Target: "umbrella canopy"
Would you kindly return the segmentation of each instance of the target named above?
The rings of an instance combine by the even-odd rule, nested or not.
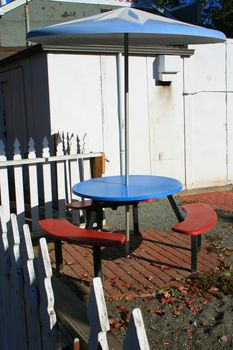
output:
[[[38,42],[46,44],[73,45],[84,43],[88,44],[122,44],[122,34],[126,33],[130,34],[130,43],[133,45],[173,45],[199,44],[223,42],[226,39],[224,34],[218,31],[212,30],[178,21],[131,8],[122,8],[92,16],[64,23],[41,28],[30,31],[27,35],[27,39],[34,42]]]

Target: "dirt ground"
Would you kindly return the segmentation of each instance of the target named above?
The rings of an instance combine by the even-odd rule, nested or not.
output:
[[[155,350],[170,349],[168,350],[197,349],[214,350],[223,349],[228,350],[233,349],[233,213],[226,212],[217,210],[219,220],[217,226],[208,233],[204,235],[206,240],[210,243],[210,249],[215,251],[218,256],[218,267],[207,273],[190,275],[186,280],[182,280],[174,281],[174,286],[166,290],[157,290],[152,297],[147,297],[130,300],[108,301],[107,307],[112,330],[120,337],[123,338],[127,327],[129,317],[132,309],[138,307],[141,309],[144,321],[150,348]],[[161,209],[157,211],[157,217],[151,217],[149,205],[141,214],[140,222],[145,226],[151,227],[160,225],[160,228],[166,230],[166,225],[170,228],[170,219],[164,220],[164,208],[167,204],[163,200],[159,203]],[[115,222],[110,220],[110,225],[114,226]],[[119,222],[123,221],[119,214]]]

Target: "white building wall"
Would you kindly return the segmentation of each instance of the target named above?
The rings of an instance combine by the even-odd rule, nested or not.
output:
[[[189,58],[181,58],[181,70],[177,74],[176,81],[172,82],[170,86],[160,86],[156,84],[155,70],[156,64],[156,57],[143,57],[135,56],[130,58],[130,174],[156,174],[174,177],[178,179],[188,188],[196,188],[223,185],[232,181],[233,177],[233,95],[226,90],[233,90],[232,82],[233,68],[233,41],[229,40],[227,44],[194,46],[195,54]],[[107,174],[120,174],[119,139],[119,117],[117,71],[117,55],[109,55],[54,54],[48,53],[48,73],[49,77],[51,128],[52,132],[65,131],[77,133],[81,140],[86,133],[85,144],[85,151],[105,151],[108,160],[107,167]]]
[[[116,56],[87,55],[53,54],[48,54],[48,67],[50,94],[51,132],[54,133],[61,131],[78,134],[84,152],[105,151],[108,160],[107,167],[108,174],[113,174],[120,173],[119,156],[119,134],[118,111],[117,88]]]
[[[118,86],[116,66],[116,56],[100,56],[101,70],[101,96],[102,118],[102,142],[103,146],[102,150],[106,152],[106,157],[108,161],[106,165],[106,170],[109,175],[113,175],[120,174],[120,129],[118,107]]]
[[[196,47],[194,55],[188,59],[185,59],[184,68],[184,92],[185,96],[184,100],[185,108],[185,135],[186,157],[186,184],[187,188],[195,188],[219,185],[227,182],[228,178],[227,171],[227,162],[226,158],[227,150],[227,128],[226,124],[227,120],[226,101],[226,47],[224,43],[220,45],[204,45]]]
[[[45,55],[35,55],[27,59],[23,58],[0,68],[0,91],[4,89],[3,93],[4,97],[1,101],[2,105],[0,109],[0,118],[5,126],[5,130],[0,130],[0,137],[4,137],[7,147],[7,155],[12,158],[12,145],[17,137],[21,146],[21,151],[24,156],[27,156],[28,144],[29,139],[32,135],[36,145],[40,148],[44,136],[50,136],[49,97],[47,78],[47,61]],[[3,114],[1,116],[1,109]]]
[[[130,173],[137,174],[151,174],[151,160],[150,137],[149,130],[150,126],[149,119],[148,83],[148,63],[145,57],[131,57],[129,63],[129,74],[130,78],[129,87],[130,94],[129,95],[129,116],[129,132],[130,136],[129,149],[129,165]]]
[[[152,58],[148,58],[148,65],[150,69],[148,73],[149,91],[149,100],[148,102],[150,114],[150,127],[151,135],[150,140],[151,162],[152,174],[155,174],[175,177],[184,183],[185,178],[184,165],[184,126],[183,103],[182,91],[183,87],[183,75],[181,71],[176,74],[176,79],[168,86],[160,86],[156,84],[155,77],[151,72],[152,64],[155,71],[156,59]]]
[[[78,133],[81,140],[85,137],[85,151],[103,150],[102,127],[102,112],[100,68],[100,58],[96,56],[86,55],[48,54],[48,72],[49,80],[50,102],[51,132],[55,133],[59,131]]]
[[[227,61],[226,72],[226,87],[228,92],[226,96],[227,114],[227,156],[228,174],[228,178],[232,183],[233,177],[233,40],[228,39],[227,41],[226,48],[226,57]]]

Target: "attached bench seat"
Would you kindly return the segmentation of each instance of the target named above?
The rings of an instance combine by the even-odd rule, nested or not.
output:
[[[39,221],[39,225],[42,230],[50,237],[54,239],[55,245],[55,251],[56,267],[58,271],[62,268],[63,261],[62,257],[62,253],[61,240],[71,244],[75,244],[89,246],[93,247],[93,253],[94,273],[95,277],[100,276],[101,274],[101,247],[119,246],[125,244],[125,236],[124,234],[108,232],[100,232],[93,230],[89,230],[81,228],[71,223],[65,219],[44,219]]]
[[[122,206],[131,205],[133,209],[133,218],[134,232],[135,234],[139,234],[139,220],[138,207],[139,203],[144,202],[151,203],[156,201],[156,199],[149,199],[145,200],[128,202],[114,202],[102,201],[98,202],[98,205],[100,209],[111,208],[112,210],[116,210],[117,208]],[[66,208],[73,210],[87,210],[91,208],[92,204],[92,200],[88,199],[84,199],[86,200],[74,200],[71,202],[66,204]],[[98,220],[97,225],[99,229],[102,229],[102,223],[103,219],[100,215],[100,217],[96,219]]]
[[[197,255],[201,247],[201,234],[208,231],[217,224],[217,216],[214,210],[209,206],[203,203],[195,203],[193,204],[189,204],[182,206],[182,208],[186,215],[185,219],[181,222],[173,226],[172,231],[192,236],[191,237],[191,271],[196,273],[197,269]]]

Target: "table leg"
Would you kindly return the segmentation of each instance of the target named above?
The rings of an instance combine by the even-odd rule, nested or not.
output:
[[[137,204],[133,204],[133,217],[134,229],[134,233],[135,235],[139,235],[139,223],[138,216],[139,218],[138,202],[135,203]]]
[[[191,272],[196,272],[197,270],[197,262],[198,246],[198,236],[191,236]]]
[[[167,197],[177,218],[179,222],[182,222],[184,219],[184,214],[179,207],[174,198],[172,195],[168,195]]]
[[[102,272],[101,255],[101,248],[99,247],[93,247],[93,256],[94,272],[94,276],[97,277],[102,277]]]
[[[94,222],[96,221],[97,214],[97,210],[96,206],[92,205],[90,208],[86,209],[86,229],[91,229],[89,230],[93,229]]]
[[[126,229],[125,236],[126,234],[125,250],[126,256],[130,255],[129,254],[130,246],[129,247],[130,243],[130,238],[129,221],[129,205],[126,205],[125,208],[125,223]]]
[[[55,257],[56,267],[56,271],[59,272],[63,269],[63,263],[62,248],[62,244],[61,240],[56,240],[54,241],[55,251]]]

